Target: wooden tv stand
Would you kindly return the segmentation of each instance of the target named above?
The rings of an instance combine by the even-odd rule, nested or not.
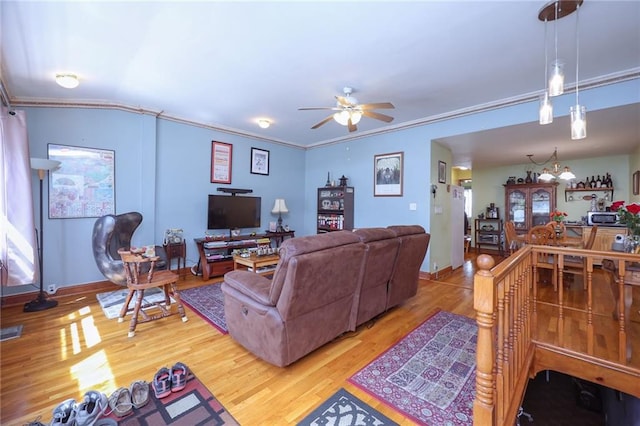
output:
[[[252,235],[242,235],[233,237],[213,238],[194,238],[199,254],[198,269],[202,270],[202,278],[206,281],[213,277],[224,275],[227,272],[234,270],[234,264],[232,251],[236,249],[242,249],[253,248],[257,246],[257,240],[265,238],[269,238],[278,248],[283,239],[289,237],[294,237],[294,231],[287,231],[283,232],[269,232]]]

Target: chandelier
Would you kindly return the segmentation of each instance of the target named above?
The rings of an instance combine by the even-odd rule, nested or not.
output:
[[[586,138],[586,108],[579,103],[579,9],[584,0],[553,0],[545,5],[538,14],[538,19],[545,23],[545,89],[544,94],[540,96],[539,115],[539,121],[542,125],[551,123],[553,119],[553,108],[550,97],[561,95],[564,91],[564,64],[558,57],[557,20],[576,12],[576,79],[575,84],[576,104],[570,108],[571,128],[571,139],[575,140]],[[555,58],[549,69],[547,54],[547,21],[554,21],[554,30]]]
[[[569,180],[577,178],[571,171],[568,166],[561,167],[557,157],[557,148],[555,148],[553,153],[545,162],[539,163],[533,160],[533,154],[528,154],[527,157],[529,158],[530,162],[538,166],[543,166],[552,161],[553,161],[551,169],[545,167],[542,172],[538,177],[539,180],[545,181],[549,181],[553,180],[557,178],[563,180]]]

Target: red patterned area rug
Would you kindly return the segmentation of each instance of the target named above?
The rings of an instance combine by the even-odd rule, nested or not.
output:
[[[477,329],[475,320],[462,316],[443,311],[438,311],[372,362],[350,378],[349,381],[420,424],[437,425],[468,425],[472,423],[472,407],[475,394],[475,384]]]
[[[211,324],[223,334],[228,334],[224,311],[224,296],[221,290],[221,283],[217,283],[204,286],[201,286],[180,290],[180,297],[183,303],[185,304],[203,319]]]
[[[139,409],[134,409],[132,413],[124,417],[119,418],[112,414],[107,417],[117,421],[119,426],[155,426],[162,425],[183,426],[206,425],[240,425],[225,408],[197,378],[192,375],[184,389],[158,400],[151,389],[148,403]]]

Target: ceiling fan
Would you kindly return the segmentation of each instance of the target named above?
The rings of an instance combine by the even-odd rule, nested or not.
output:
[[[343,90],[344,96],[335,96],[337,102],[335,107],[307,107],[299,108],[299,110],[328,110],[337,111],[310,128],[315,129],[325,124],[333,119],[342,125],[347,126],[350,133],[357,130],[356,125],[363,116],[383,121],[388,123],[393,121],[393,117],[373,111],[375,109],[395,109],[394,105],[388,102],[376,103],[358,104],[358,100],[352,96],[353,89],[345,86]]]

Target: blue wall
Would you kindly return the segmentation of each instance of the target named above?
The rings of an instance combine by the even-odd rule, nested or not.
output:
[[[349,178],[348,184],[355,187],[355,227],[384,226],[392,224],[420,224],[433,234],[430,252],[436,249],[441,238],[451,238],[438,229],[430,229],[431,141],[442,137],[533,121],[537,119],[537,101],[504,108],[306,150],[157,118],[153,116],[116,110],[26,107],[31,156],[46,158],[48,143],[108,149],[116,151],[116,212],[140,211],[145,217],[134,238],[133,245],[161,244],[165,228],[183,227],[187,241],[187,266],[198,262],[193,238],[203,236],[206,228],[206,194],[217,193],[216,188],[225,185],[209,183],[211,140],[233,144],[232,182],[228,187],[253,189],[253,195],[262,197],[262,229],[266,229],[269,221],[277,219],[270,212],[274,198],[285,198],[290,212],[282,218],[299,235],[315,234],[316,189],[325,185],[328,171],[335,181],[343,174]],[[104,280],[94,263],[91,247],[91,235],[95,218],[79,219],[47,219],[45,214],[44,232],[45,250],[45,285],[68,286]],[[373,155],[404,151],[404,184],[402,197],[373,197]],[[629,81],[581,92],[581,101],[592,110],[640,101],[640,80]],[[249,174],[251,147],[270,150],[270,175],[266,176]],[[569,94],[556,101],[558,111],[567,111],[574,98]],[[1,290],[6,294],[34,291],[32,285]],[[37,179],[33,181],[35,211],[39,212]],[[429,253],[421,270],[429,271]],[[409,210],[409,203],[417,203],[417,211]],[[49,195],[45,187],[45,201]]]

